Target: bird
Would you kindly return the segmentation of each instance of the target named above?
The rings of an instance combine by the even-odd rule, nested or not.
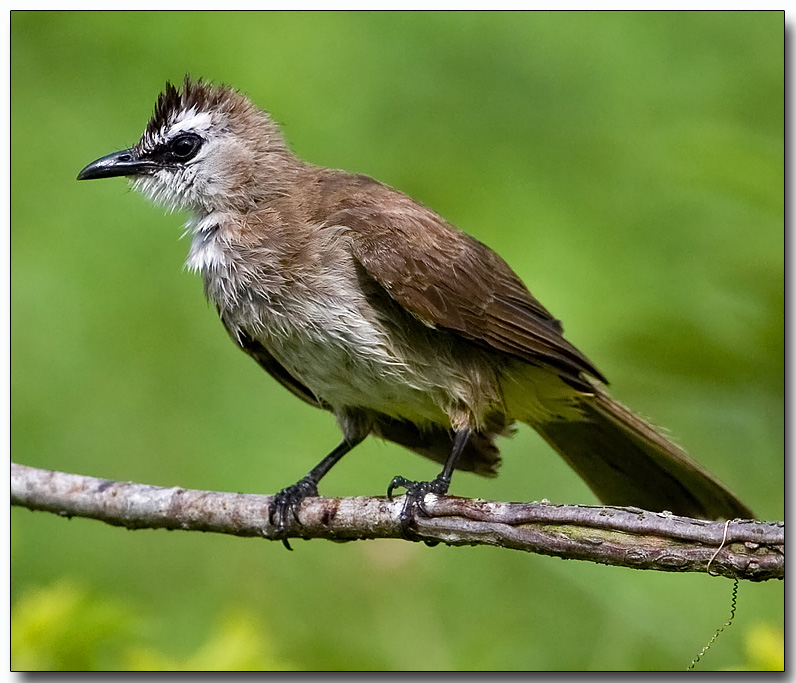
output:
[[[78,180],[127,177],[133,188],[167,209],[188,212],[186,232],[191,238],[186,266],[201,275],[204,291],[233,342],[292,394],[308,404],[332,413],[342,432],[341,442],[299,481],[279,491],[269,506],[269,517],[283,537],[303,498],[318,495],[318,483],[339,460],[370,435],[395,443],[444,466],[430,482],[395,476],[386,490],[390,499],[398,488],[407,491],[401,517],[408,530],[416,514],[426,514],[425,496],[447,494],[454,469],[495,477],[501,460],[497,438],[514,434],[518,422],[531,426],[587,484],[602,503],[705,519],[754,518],[750,508],[659,430],[607,394],[608,380],[584,354],[564,338],[562,324],[530,292],[521,279],[497,253],[406,194],[365,175],[313,165],[294,154],[270,114],[237,89],[186,76],[181,84],[167,83],[137,144],[97,159],[79,172]]]

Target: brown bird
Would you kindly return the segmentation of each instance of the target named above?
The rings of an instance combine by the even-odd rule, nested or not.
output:
[[[204,290],[234,342],[286,388],[306,402],[335,414],[344,440],[301,480],[279,492],[269,513],[282,529],[303,498],[318,495],[317,482],[348,452],[372,433],[445,465],[438,477],[428,483],[395,477],[387,489],[407,488],[404,519],[408,524],[427,493],[446,494],[454,468],[494,477],[500,461],[496,437],[510,434],[517,420],[533,427],[586,482],[602,502],[707,519],[754,517],[751,511],[711,475],[645,421],[607,395],[604,375],[562,335],[562,325],[530,292],[500,256],[412,198],[369,177],[314,166],[293,155],[270,116],[236,90],[186,78],[180,90],[168,82],[139,142],[132,148],[103,157],[83,168],[77,179],[128,176],[136,188],[165,207],[190,211],[187,229],[193,237],[186,265],[203,276]]]

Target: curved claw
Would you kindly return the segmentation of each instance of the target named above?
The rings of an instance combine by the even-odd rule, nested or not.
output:
[[[449,480],[441,476],[433,480],[425,482],[413,481],[397,475],[391,482],[387,490],[387,496],[391,501],[393,490],[400,487],[406,489],[406,498],[400,515],[402,524],[407,531],[411,528],[414,517],[414,511],[418,510],[425,516],[431,516],[424,503],[426,494],[431,493],[442,495],[447,492],[449,485]]]
[[[391,481],[387,489],[387,498],[392,501],[393,497],[392,494],[395,488],[406,488],[408,492],[408,489],[413,485],[418,483],[405,478],[401,476],[395,476]]]
[[[269,507],[269,522],[273,525],[278,526],[278,532],[277,536],[281,538],[283,544],[288,550],[292,550],[286,537],[289,514],[299,525],[298,509],[304,498],[318,496],[317,484],[313,481],[305,478],[277,493]]]

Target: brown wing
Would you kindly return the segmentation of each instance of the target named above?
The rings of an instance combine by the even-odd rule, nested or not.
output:
[[[344,209],[326,220],[327,225],[342,225],[351,229],[353,254],[366,271],[401,305],[426,324],[452,330],[479,345],[513,355],[534,364],[553,366],[569,384],[587,392],[592,387],[580,374],[585,373],[607,383],[604,377],[584,355],[563,338],[561,324],[530,293],[519,278],[497,254],[481,243],[455,228],[426,208],[395,192],[387,209],[367,205]]]

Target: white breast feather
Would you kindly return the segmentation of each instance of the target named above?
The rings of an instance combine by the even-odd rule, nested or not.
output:
[[[186,224],[186,234],[192,234],[192,242],[185,265],[190,271],[202,273],[226,265],[228,261],[228,257],[223,246],[219,241],[221,238],[218,233],[218,217],[213,213],[197,221],[189,220]]]
[[[252,274],[232,255],[218,227],[219,216],[212,214],[186,225],[186,232],[192,234],[192,241],[186,264],[187,269],[201,273],[212,283],[209,292],[215,303],[230,312],[234,321],[263,344],[286,369],[319,397],[334,406],[358,405],[403,417],[420,420],[440,420],[442,413],[429,394],[434,384],[412,369],[390,341],[388,334],[374,319],[363,314],[362,294],[342,278],[333,294],[323,286],[316,288],[311,281],[300,282],[290,281],[282,274],[274,276],[270,284],[266,273],[261,270],[257,272],[257,284],[251,289],[240,289],[240,277],[247,281]]]

